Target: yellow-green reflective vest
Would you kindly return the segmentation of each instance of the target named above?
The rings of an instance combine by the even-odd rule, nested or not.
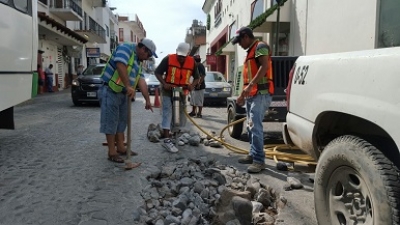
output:
[[[120,77],[116,68],[115,68],[114,72],[111,78],[108,83],[108,85],[114,92],[121,93],[124,88],[125,87]],[[130,83],[130,74],[134,63],[135,57],[135,52],[133,52],[130,58],[129,57],[127,72],[129,81]],[[136,76],[134,85],[132,86],[134,90],[136,87],[140,78],[139,76],[140,76],[142,69],[141,63],[139,66],[139,70]],[[107,64],[108,65],[112,57],[111,56]],[[104,74],[105,68],[108,66],[106,66],[103,71]]]

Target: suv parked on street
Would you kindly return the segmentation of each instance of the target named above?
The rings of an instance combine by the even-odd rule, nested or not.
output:
[[[99,102],[98,95],[98,90],[102,85],[103,83],[100,77],[103,70],[106,64],[97,64],[88,66],[80,76],[72,81],[71,94],[72,99],[74,106],[78,106],[85,102]]]

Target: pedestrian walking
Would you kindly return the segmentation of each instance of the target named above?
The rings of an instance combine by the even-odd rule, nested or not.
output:
[[[201,59],[199,55],[195,55],[194,58],[196,62],[198,68],[199,76],[199,80],[194,89],[191,93],[190,103],[192,107],[192,111],[188,114],[192,117],[202,118],[202,110],[204,102],[204,94],[206,86],[205,83],[205,78],[206,74],[204,65],[201,63]]]
[[[243,67],[243,90],[237,100],[238,105],[245,105],[246,109],[247,123],[247,128],[249,137],[250,147],[249,155],[243,158],[239,159],[239,163],[246,164],[251,164],[247,169],[249,173],[257,173],[266,168],[265,161],[263,127],[262,123],[265,113],[269,107],[272,99],[271,95],[274,93],[274,87],[272,77],[272,64],[270,47],[264,42],[260,41],[255,38],[251,29],[247,27],[241,27],[236,33],[232,43],[235,44],[239,44],[243,49],[247,49],[247,55]]]
[[[40,64],[38,64],[37,67],[38,77],[39,93],[42,94],[44,90],[45,80],[46,77],[44,72]]]
[[[46,81],[47,91],[48,92],[54,92],[53,89],[53,80],[54,75],[52,71],[53,65],[54,64],[50,64],[45,70]]]
[[[142,69],[142,62],[153,56],[157,58],[156,51],[156,47],[152,40],[144,38],[137,44],[133,44],[127,43],[119,45],[110,58],[101,76],[104,83],[100,91],[101,105],[100,128],[100,132],[106,135],[108,147],[108,159],[113,162],[122,163],[125,161],[119,155],[126,155],[127,151],[131,151],[131,155],[137,155],[137,153],[125,148],[124,145],[124,132],[127,126],[128,108],[128,98],[133,99],[135,95],[135,83],[138,85],[145,99],[145,109],[153,111],[151,104],[147,87]]]
[[[190,48],[189,44],[185,43],[180,43],[176,49],[176,53],[167,55],[161,62],[155,71],[155,75],[162,85],[163,88],[161,92],[162,98],[162,121],[161,125],[163,130],[164,140],[162,144],[164,148],[171,152],[176,152],[178,151],[171,139],[171,134],[170,134],[172,119],[172,89],[175,87],[182,87],[191,91],[197,83],[199,79],[198,69],[195,61],[193,57],[188,56]],[[185,110],[186,104],[186,99],[183,95],[181,98],[181,109]],[[187,121],[183,111],[181,111],[180,116],[182,126]],[[192,83],[190,83],[190,78],[193,77]],[[166,74],[164,79],[163,76],[164,72]]]

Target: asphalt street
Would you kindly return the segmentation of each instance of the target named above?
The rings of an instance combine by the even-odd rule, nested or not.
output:
[[[202,145],[198,147],[182,146],[178,154],[172,154],[164,150],[160,143],[152,143],[147,140],[146,135],[148,124],[161,122],[160,109],[156,108],[153,113],[144,109],[144,101],[140,93],[137,94],[137,99],[132,105],[132,149],[140,154],[132,158],[133,162],[142,162],[142,166],[127,172],[117,164],[107,161],[107,149],[102,144],[106,137],[99,132],[100,107],[95,104],[78,107],[73,106],[68,89],[57,93],[41,95],[21,104],[15,108],[16,130],[0,130],[0,225],[44,224],[49,225],[61,224],[88,225],[134,224],[132,215],[134,210],[143,203],[139,192],[148,184],[145,178],[150,168],[174,160],[178,157],[195,157],[205,156],[217,159],[221,163],[234,166],[245,172],[246,167],[237,163],[237,159],[241,156],[224,148],[213,148]],[[256,176],[271,186],[288,199],[288,205],[280,214],[277,224],[315,225],[312,185],[308,180],[308,174],[276,171],[274,161],[268,160],[269,168]],[[226,125],[226,108],[211,106],[203,109],[203,118],[195,118],[206,130],[218,132]],[[301,190],[283,191],[287,175],[298,177],[306,187]],[[228,142],[246,149],[249,145],[245,142],[231,139],[225,134]],[[280,125],[273,124],[268,128],[279,129]],[[190,130],[199,131],[194,126],[190,125]]]

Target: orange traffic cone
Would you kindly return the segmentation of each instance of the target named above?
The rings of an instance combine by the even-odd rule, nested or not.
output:
[[[160,108],[160,104],[161,106],[160,101],[158,90],[158,88],[156,88],[155,91],[155,96],[154,103],[153,107],[156,108]]]

